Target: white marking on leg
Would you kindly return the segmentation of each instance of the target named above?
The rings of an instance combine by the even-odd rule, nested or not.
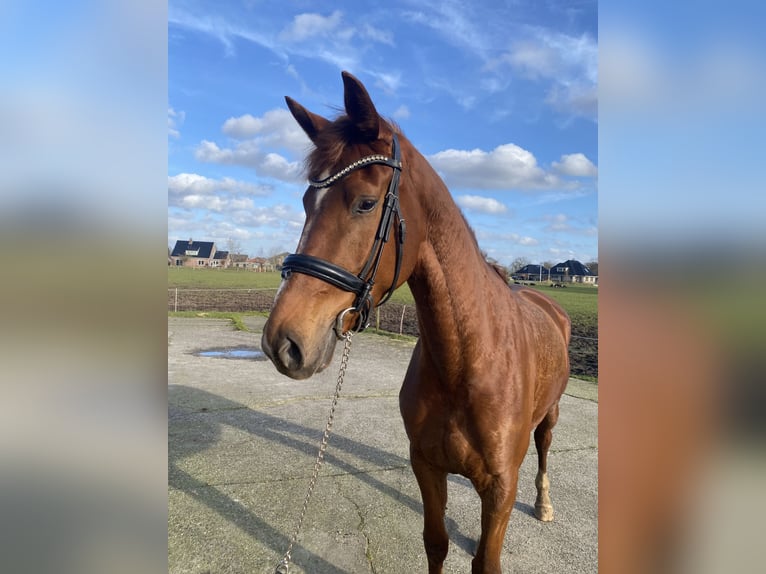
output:
[[[535,515],[539,520],[547,522],[553,520],[554,514],[549,494],[549,489],[550,483],[547,474],[538,470],[535,482],[537,492],[537,496],[535,504]]]

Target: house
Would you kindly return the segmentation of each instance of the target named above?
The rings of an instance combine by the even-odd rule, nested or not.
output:
[[[236,253],[234,254],[230,253],[229,256],[231,262],[230,267],[242,269],[248,269],[247,262],[248,258],[246,254],[242,254]]]
[[[217,250],[214,242],[196,241],[189,239],[188,241],[178,240],[169,257],[168,264],[173,266],[199,268],[203,267],[220,268],[226,268],[230,266],[231,262],[228,251],[221,251]]]
[[[542,265],[528,264],[513,273],[512,278],[516,280],[534,281],[549,280],[549,270]]]
[[[271,272],[275,271],[274,265],[267,259],[263,257],[254,257],[247,260],[248,268],[254,271],[259,272]]]
[[[214,255],[213,260],[210,264],[211,267],[217,267],[226,268],[230,266],[231,262],[228,251],[216,251]]]
[[[284,252],[273,256],[269,258],[269,263],[274,266],[274,270],[281,270],[282,265],[284,260],[290,253]]]
[[[595,275],[588,267],[576,260],[569,260],[556,264],[550,270],[550,277],[551,281],[563,283],[580,283],[594,285],[598,285],[598,275]]]

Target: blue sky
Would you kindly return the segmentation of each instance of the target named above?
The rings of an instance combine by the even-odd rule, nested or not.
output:
[[[333,117],[343,102],[341,70],[349,70],[365,84],[382,116],[394,119],[445,180],[488,255],[507,265],[520,256],[534,263],[556,262],[572,258],[587,262],[597,259],[597,137],[597,6],[595,2],[395,0],[384,4],[365,2],[266,2],[254,0],[207,2],[170,0],[168,14],[168,245],[179,239],[213,240],[223,249],[233,244],[253,257],[295,250],[304,219],[301,200],[306,185],[301,163],[310,144],[288,112],[282,96],[289,95],[314,112]]]

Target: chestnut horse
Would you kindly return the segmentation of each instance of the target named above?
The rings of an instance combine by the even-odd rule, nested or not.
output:
[[[353,75],[343,72],[345,114],[331,121],[286,98],[290,111],[315,146],[306,163],[310,185],[303,198],[306,220],[296,253],[285,258],[281,286],[263,333],[262,348],[282,374],[302,380],[329,366],[337,340],[365,327],[369,311],[406,280],[415,298],[420,332],[400,393],[400,408],[410,443],[411,464],[422,494],[424,514],[424,540],[429,573],[441,573],[450,542],[444,525],[448,472],[468,477],[481,498],[481,535],[472,565],[473,573],[499,573],[502,545],[517,491],[518,472],[533,432],[538,455],[536,517],[546,522],[553,519],[547,472],[547,454],[559,412],[558,404],[568,379],[569,317],[556,303],[534,289],[509,287],[504,277],[485,261],[474,235],[438,174],[397,128],[380,117],[366,89]]]

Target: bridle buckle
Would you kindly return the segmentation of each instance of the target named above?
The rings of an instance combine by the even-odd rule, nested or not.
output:
[[[358,312],[359,316],[354,326],[350,331],[357,333],[365,329],[369,326],[369,321],[365,325],[366,319],[365,314],[354,307],[349,307],[341,312],[337,317],[334,328],[337,340],[344,340],[346,337],[348,332],[343,332],[343,325],[346,314],[350,312]]]

